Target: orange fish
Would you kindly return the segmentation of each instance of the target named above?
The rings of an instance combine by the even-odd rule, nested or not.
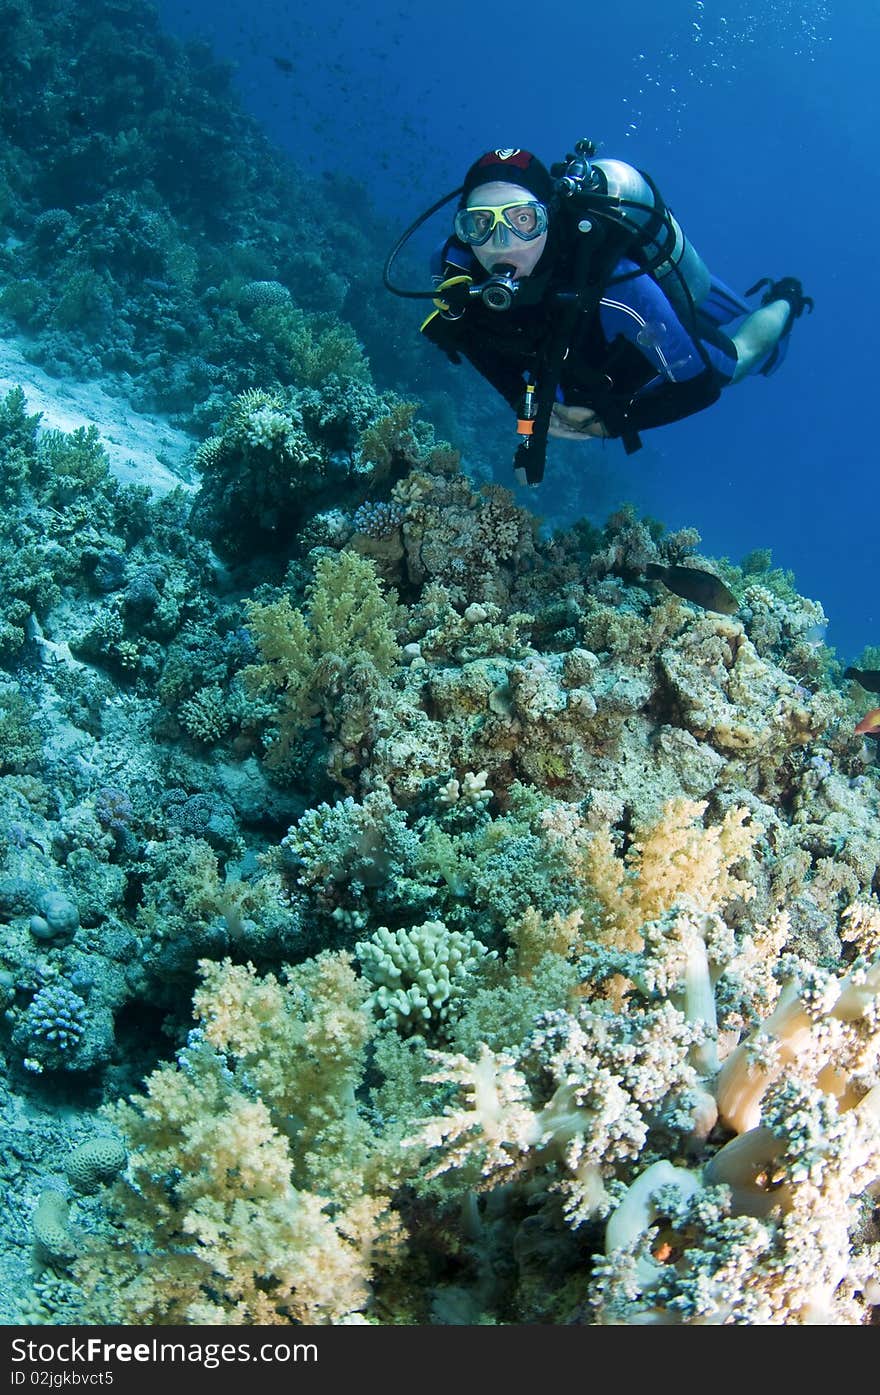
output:
[[[869,710],[859,722],[854,729],[854,734],[858,734],[876,736],[880,736],[880,707]]]

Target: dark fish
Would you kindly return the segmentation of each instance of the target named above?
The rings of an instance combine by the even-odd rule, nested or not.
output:
[[[643,572],[648,579],[662,581],[665,586],[677,595],[703,608],[726,614],[733,614],[739,609],[739,601],[717,576],[705,570],[681,565],[663,565],[655,563],[647,563]]]
[[[854,679],[867,691],[880,693],[880,670],[863,670],[853,667],[847,667],[844,672],[844,679]]]
[[[273,61],[280,70],[286,73],[292,73],[294,70],[294,65],[292,61],[282,56],[272,55]]]

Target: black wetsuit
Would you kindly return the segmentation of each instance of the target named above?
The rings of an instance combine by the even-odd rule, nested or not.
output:
[[[736,349],[718,325],[749,309],[720,282],[713,281],[709,298],[685,316],[675,309],[660,284],[625,255],[616,261],[598,305],[576,318],[556,386],[555,399],[567,405],[591,407],[612,436],[632,437],[639,431],[678,420],[713,404],[732,377],[736,362]],[[573,252],[556,249],[548,268],[524,279],[510,310],[501,312],[487,308],[475,295],[458,319],[437,312],[422,325],[423,333],[455,362],[466,358],[517,412],[522,405],[525,381],[539,379],[544,355],[571,294],[575,275]],[[435,266],[435,280],[465,272],[478,284],[488,275],[468,249],[454,239],[445,244]]]

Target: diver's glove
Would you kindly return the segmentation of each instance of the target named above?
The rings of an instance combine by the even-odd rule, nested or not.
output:
[[[762,307],[776,300],[787,300],[790,307],[790,313],[781,337],[787,335],[794,320],[800,317],[805,309],[812,313],[814,306],[813,298],[804,294],[801,281],[793,277],[785,277],[773,282],[769,277],[763,277],[746,293],[749,297],[763,287],[767,287],[761,301]]]
[[[446,319],[459,319],[464,313],[470,301],[470,288],[473,283],[473,278],[465,274],[457,274],[442,281],[435,287],[434,305]]]

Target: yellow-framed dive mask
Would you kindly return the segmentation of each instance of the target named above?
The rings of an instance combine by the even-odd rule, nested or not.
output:
[[[469,246],[483,246],[490,238],[499,224],[523,241],[533,241],[547,230],[548,221],[546,205],[536,201],[529,201],[496,206],[482,206],[458,209],[454,221],[454,231],[459,240]]]

